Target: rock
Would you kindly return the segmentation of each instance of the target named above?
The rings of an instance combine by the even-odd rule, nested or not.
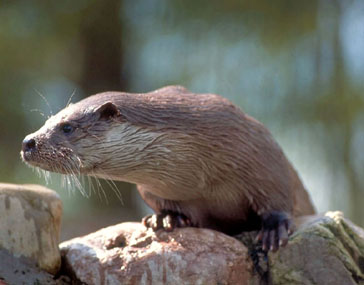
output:
[[[364,230],[356,226],[351,222],[343,217],[342,212],[328,212],[321,216],[315,216],[301,217],[297,222],[299,228],[290,239],[288,246],[280,250],[276,253],[269,253],[270,273],[270,281],[274,284],[364,284]]]
[[[251,277],[250,273],[252,265],[246,248],[240,241],[221,233],[206,229],[191,228],[177,229],[170,233],[159,231],[155,233],[139,223],[124,223],[106,228],[81,238],[75,238],[60,245],[66,267],[80,280],[88,284],[246,284]]]
[[[73,239],[61,244],[62,255],[69,274],[73,274],[78,279],[88,284],[279,284],[364,284],[364,231],[345,219],[340,212],[329,212],[324,215],[303,217],[297,221],[298,229],[291,237],[288,245],[275,253],[270,252],[267,260],[252,241],[257,233],[243,233],[239,237],[246,245],[234,238],[212,230],[192,228],[177,229],[170,233],[160,231],[154,233],[138,223],[124,223],[103,229],[84,237]],[[255,260],[256,255],[260,257],[260,261]]]
[[[36,265],[52,274],[58,273],[61,263],[59,248],[58,249],[62,209],[62,204],[58,195],[53,191],[38,185],[26,185],[0,184],[0,249],[5,249],[11,253],[16,257],[22,256],[27,257],[34,261]],[[0,268],[2,265],[2,261],[0,261]]]
[[[62,277],[54,280],[54,276],[38,268],[32,260],[28,258],[22,257],[17,258],[7,251],[3,249],[0,252],[0,258],[1,262],[0,271],[0,285],[11,284],[29,284],[56,285],[71,284],[71,279],[63,276]]]

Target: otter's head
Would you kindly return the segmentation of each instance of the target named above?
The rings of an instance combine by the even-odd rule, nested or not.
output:
[[[134,127],[126,121],[115,104],[111,102],[106,102],[94,104],[84,104],[82,101],[76,104],[70,105],[57,114],[49,118],[44,125],[37,131],[25,137],[22,144],[21,158],[28,164],[49,171],[67,174],[83,174],[97,176],[102,176],[98,171],[99,168],[105,170],[112,165],[113,157],[120,155],[120,151],[125,152],[121,155],[127,156],[131,149],[121,145],[130,146],[127,141],[132,140],[137,144],[133,135],[137,131]]]

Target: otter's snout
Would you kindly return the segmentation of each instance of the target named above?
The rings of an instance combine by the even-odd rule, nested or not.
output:
[[[36,142],[33,138],[29,138],[27,137],[23,140],[22,145],[22,151],[25,152],[29,152],[35,149],[36,147]]]

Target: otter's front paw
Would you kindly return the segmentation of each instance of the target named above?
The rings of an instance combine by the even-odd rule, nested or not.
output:
[[[262,241],[262,249],[265,251],[271,250],[272,251],[276,251],[280,246],[284,246],[287,244],[289,235],[293,234],[294,228],[291,218],[286,214],[287,213],[274,211],[262,215],[262,228],[259,233],[257,237],[257,241]]]
[[[152,228],[155,231],[159,229],[163,229],[167,231],[173,231],[174,228],[191,226],[191,221],[185,216],[181,214],[168,212],[163,213],[150,215],[147,216],[142,219],[142,223],[148,228]]]

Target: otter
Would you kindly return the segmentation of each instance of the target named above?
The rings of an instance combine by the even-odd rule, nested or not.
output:
[[[189,226],[210,228],[231,235],[250,230],[260,230],[256,239],[262,242],[263,251],[274,250],[285,245],[294,228],[291,217],[313,214],[315,210],[297,173],[267,129],[259,122],[246,114],[227,99],[215,94],[195,94],[180,86],[169,86],[151,92],[138,94],[115,92],[105,92],[94,95],[68,106],[52,117],[37,131],[25,137],[22,146],[21,156],[26,163],[44,170],[66,174],[78,174],[134,183],[144,201],[154,210],[155,214],[145,217],[143,223],[154,230],[163,229],[169,231],[177,227]]]

